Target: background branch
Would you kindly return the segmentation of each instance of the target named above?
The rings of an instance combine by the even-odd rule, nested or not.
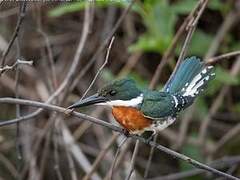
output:
[[[27,5],[27,1],[22,1],[24,2],[20,2],[20,7],[19,5],[20,10],[19,17],[18,15],[18,20],[13,34],[7,48],[4,52],[1,60],[1,67],[4,67],[6,59],[6,57],[8,54],[11,48],[14,43],[14,42],[17,37],[21,26],[25,15]],[[1,72],[0,74],[1,76]]]

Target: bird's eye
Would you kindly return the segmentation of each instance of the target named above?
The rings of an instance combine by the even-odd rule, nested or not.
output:
[[[114,96],[117,92],[114,90],[112,90],[108,93],[112,96]]]

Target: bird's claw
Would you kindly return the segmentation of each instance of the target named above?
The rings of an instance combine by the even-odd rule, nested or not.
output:
[[[129,131],[127,129],[123,129],[123,134],[128,138],[130,135]]]
[[[147,143],[151,143],[149,142],[153,141],[154,137],[155,136],[157,132],[155,131],[153,131],[153,132],[146,140]]]
[[[149,135],[151,136],[147,138],[146,141],[147,143],[151,143],[149,142],[152,141],[154,137],[154,135]]]

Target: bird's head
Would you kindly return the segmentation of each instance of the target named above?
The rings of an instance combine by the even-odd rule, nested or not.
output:
[[[104,86],[95,94],[80,101],[79,101],[72,105],[68,107],[69,109],[81,107],[90,105],[94,104],[99,105],[120,106],[125,106],[136,107],[140,104],[142,103],[143,97],[142,91],[138,89],[134,81],[130,79],[123,79],[121,80],[117,80]]]

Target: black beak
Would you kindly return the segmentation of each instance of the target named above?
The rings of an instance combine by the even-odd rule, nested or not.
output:
[[[95,94],[82,100],[77,102],[74,104],[68,107],[68,109],[79,108],[77,107],[82,107],[98,103],[102,103],[107,101],[108,99],[104,97],[97,95],[99,94]]]

